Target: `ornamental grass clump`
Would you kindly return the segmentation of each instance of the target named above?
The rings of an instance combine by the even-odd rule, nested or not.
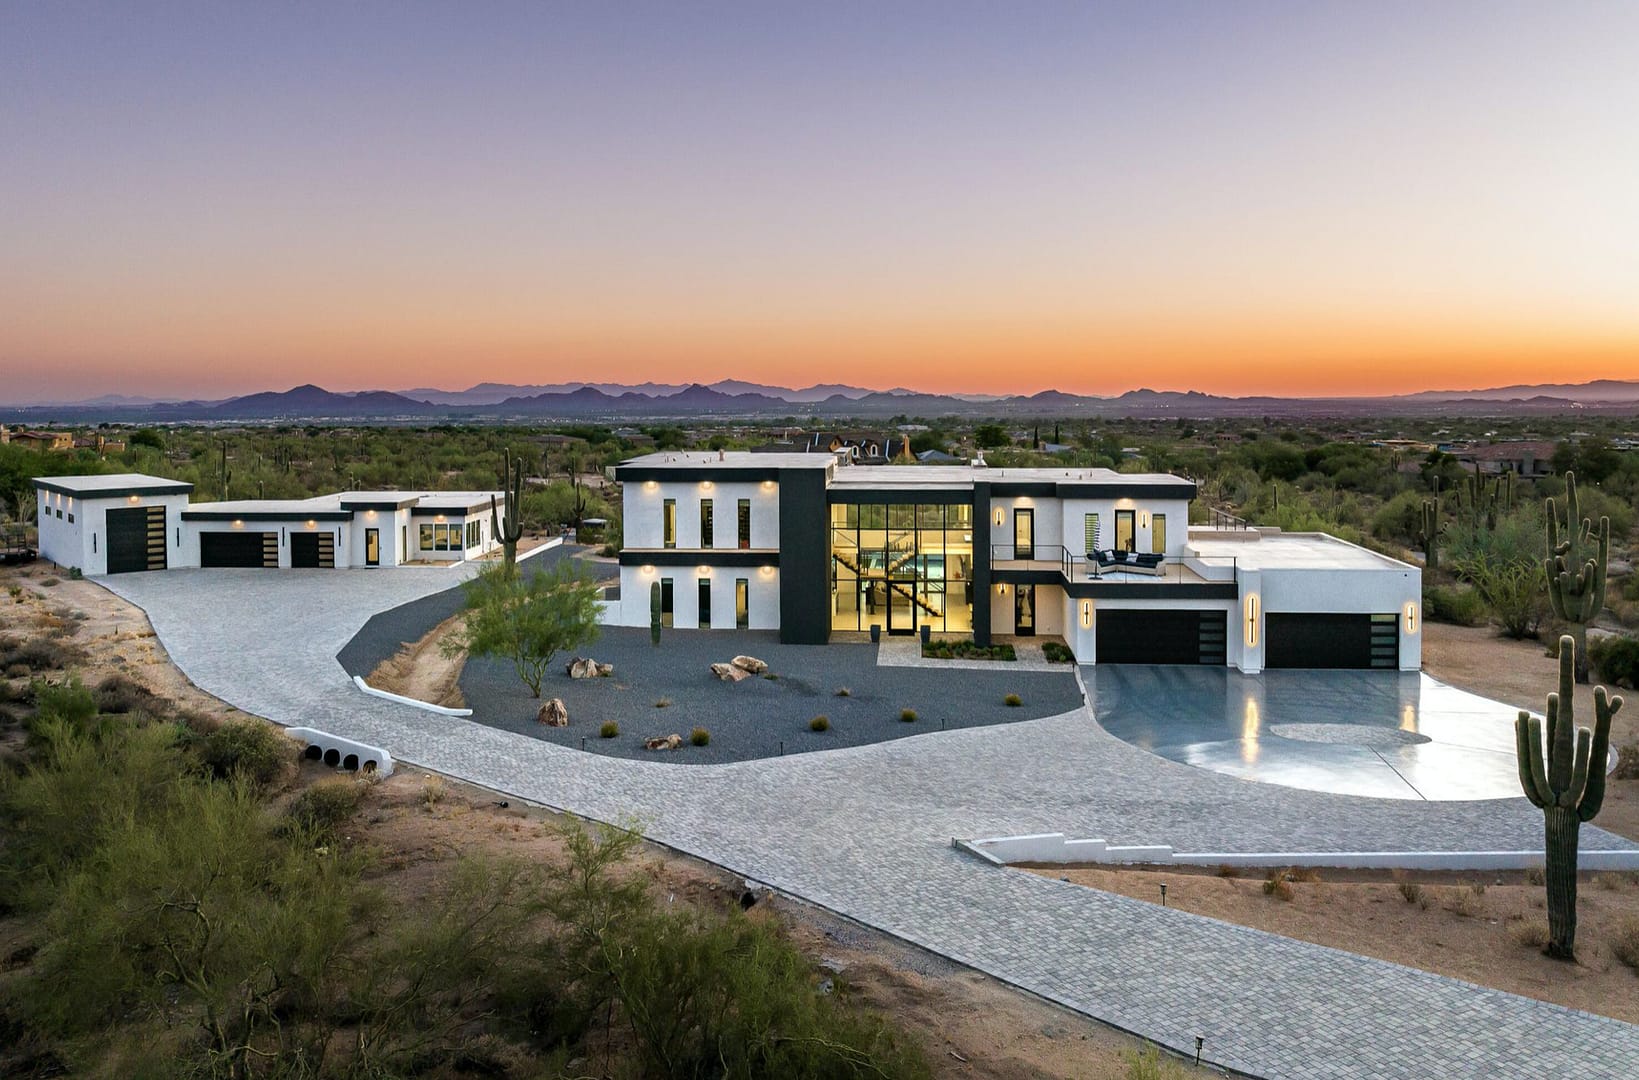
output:
[[[703,747],[708,745],[710,741],[710,733],[705,727],[697,727],[692,730],[690,737],[690,742],[697,747]]]
[[[830,724],[827,716],[819,715],[812,718],[809,724],[810,730],[814,732],[823,732],[829,730]]]
[[[914,709],[906,708],[901,710],[899,718],[902,722],[911,723],[917,721],[917,713]]]
[[[619,736],[619,726],[617,722],[610,720],[605,722],[600,726],[599,733],[600,737],[606,739],[611,739]]]

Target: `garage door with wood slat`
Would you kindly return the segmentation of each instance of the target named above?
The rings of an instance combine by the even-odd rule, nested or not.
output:
[[[1100,607],[1097,612],[1096,659],[1097,664],[1201,664],[1222,665],[1226,663],[1227,615],[1220,610],[1108,610]]]
[[[167,568],[167,557],[165,526],[165,508],[161,506],[110,509],[106,512],[108,572],[112,574]]]
[[[1265,616],[1267,641],[1265,664],[1266,668],[1297,668],[1398,669],[1398,627],[1396,614],[1320,613],[1269,613]]]
[[[298,568],[334,568],[334,535],[327,531],[322,533],[308,533],[292,532],[289,537],[291,552],[291,566]]]
[[[200,532],[201,566],[206,567],[276,567],[278,557],[277,534],[270,532],[208,532]]]

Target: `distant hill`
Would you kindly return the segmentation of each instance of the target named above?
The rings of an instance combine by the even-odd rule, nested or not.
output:
[[[1639,402],[1639,381],[1601,379],[1579,384],[1547,384],[1519,385],[1479,390],[1454,391],[1450,390],[1433,390],[1398,396],[1397,400],[1431,401],[1488,400],[1500,401],[1545,398],[1585,403],[1592,402]]]

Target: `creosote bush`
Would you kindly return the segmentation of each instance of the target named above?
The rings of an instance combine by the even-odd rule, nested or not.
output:
[[[1042,646],[1045,659],[1050,663],[1073,663],[1075,659],[1073,652],[1065,645],[1056,641],[1045,641]]]
[[[286,829],[309,833],[316,838],[328,838],[356,814],[368,790],[368,783],[344,775],[320,779],[305,789],[292,801],[285,814]]]
[[[823,732],[829,730],[830,724],[827,716],[819,715],[812,718],[809,724],[810,730],[816,732]]]
[[[690,737],[691,744],[698,747],[703,747],[708,745],[710,741],[710,733],[705,727],[697,727],[692,730]]]
[[[1639,973],[1639,918],[1629,917],[1621,922],[1614,931],[1611,943],[1613,955],[1622,963]]]
[[[297,757],[295,744],[271,724],[248,718],[237,718],[226,722],[198,741],[197,752],[208,769],[219,779],[241,779],[258,788],[269,789],[288,776]]]
[[[1271,872],[1263,884],[1264,893],[1286,902],[1294,900],[1294,891],[1291,886],[1289,872],[1283,869]]]
[[[1004,698],[1004,704],[1008,707],[1018,707],[1022,706],[1022,700],[1021,696],[1015,693],[1009,693]]]
[[[609,720],[602,723],[599,730],[600,737],[606,739],[610,739],[618,737],[620,730],[617,721]]]
[[[1400,881],[1397,885],[1398,890],[1404,901],[1408,903],[1424,903],[1424,890],[1421,884],[1409,881]]]
[[[903,722],[910,723],[916,721],[918,717],[917,713],[914,709],[907,708],[900,710],[899,719]]]

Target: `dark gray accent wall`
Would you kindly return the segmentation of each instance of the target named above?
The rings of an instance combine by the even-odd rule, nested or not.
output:
[[[982,647],[991,644],[990,592],[992,577],[990,561],[991,541],[991,526],[990,509],[991,487],[989,481],[975,481],[972,493],[973,547],[973,607],[972,616],[974,641]]]
[[[968,504],[972,498],[972,492],[967,489],[922,489],[908,488],[886,489],[861,489],[850,486],[843,488],[829,488],[827,497],[830,504]]]
[[[747,567],[775,566],[781,564],[781,551],[769,549],[644,549],[626,548],[619,553],[619,564],[623,566],[641,566],[645,565],[675,567],[680,566]]]
[[[779,481],[780,593],[780,641],[787,644],[825,644],[829,638],[829,528],[827,503],[826,470],[813,468],[780,469]]]

